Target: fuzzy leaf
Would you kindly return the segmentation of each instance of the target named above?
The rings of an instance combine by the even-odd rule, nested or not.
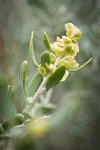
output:
[[[53,72],[53,73],[48,80],[47,84],[46,85],[46,90],[48,90],[52,87],[59,83],[63,76],[64,76],[66,69],[64,65],[63,65],[59,67]]]
[[[33,38],[34,32],[32,30],[30,41],[29,51],[29,55],[33,64],[34,64],[36,68],[38,68],[38,64],[35,57],[33,46]]]
[[[46,32],[44,31],[43,39],[44,41],[44,46],[45,46],[47,50],[51,51],[51,48],[49,39]]]
[[[33,77],[30,82],[29,84],[28,91],[28,95],[29,97],[33,96],[39,87],[43,79],[42,75],[39,73],[38,73],[34,76]]]
[[[26,76],[26,74],[28,63],[25,59],[25,61],[21,63],[19,71],[19,75],[20,83],[22,87],[25,97],[27,96],[25,88]]]
[[[45,68],[46,64],[50,64],[50,53],[47,51],[46,51],[42,53],[41,56],[41,66],[42,64]]]

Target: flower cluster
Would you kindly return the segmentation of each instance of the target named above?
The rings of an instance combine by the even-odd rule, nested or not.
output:
[[[57,37],[57,38],[56,42],[52,43],[51,46],[53,51],[56,55],[56,56],[60,57],[65,56],[62,60],[61,58],[60,65],[61,63],[63,64],[67,67],[65,68],[77,68],[78,66],[78,62],[77,64],[75,60],[74,59],[74,58],[77,54],[79,52],[79,48],[77,40],[78,39],[80,38],[82,33],[81,32],[76,26],[71,23],[67,23],[69,24],[65,24],[66,34],[66,36],[62,36],[62,38]]]
[[[56,68],[55,69],[55,64],[56,62],[56,67],[58,67],[62,65],[64,65],[66,67],[66,72],[64,76],[64,79],[68,76],[69,72],[68,73],[67,69],[74,69],[78,67],[80,65],[76,62],[75,57],[79,51],[79,48],[77,40],[78,39],[80,38],[82,33],[81,32],[76,26],[71,23],[67,23],[66,25],[65,23],[66,36],[62,36],[62,38],[58,37],[57,36],[56,42],[50,43],[50,46],[51,50],[48,55],[48,59],[50,59],[50,63],[46,62],[45,61],[45,65],[40,64],[38,68],[40,72],[43,76],[47,76],[48,75],[50,71],[54,71]],[[59,61],[56,60],[60,59],[59,60]]]

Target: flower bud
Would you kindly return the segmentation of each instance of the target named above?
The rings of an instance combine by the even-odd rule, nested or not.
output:
[[[61,38],[57,36],[57,37],[56,41],[59,42],[60,42]]]
[[[76,56],[76,55],[79,51],[79,47],[78,44],[72,43],[71,44],[73,52],[73,55]]]
[[[64,36],[62,36],[62,38],[66,44],[68,44],[72,42],[71,38]]]
[[[24,123],[25,119],[25,117],[21,114],[16,114],[14,118],[15,120],[16,125],[17,124],[21,124]]]
[[[49,72],[49,70],[40,64],[38,68],[39,71],[43,76],[47,76]]]
[[[7,131],[13,126],[10,120],[8,119],[7,119],[3,121],[2,126],[5,131]]]
[[[79,51],[79,47],[78,44],[74,43],[70,43],[70,44],[66,46],[66,55],[69,56],[76,56]]]
[[[61,42],[54,42],[51,47],[52,47],[53,52],[55,52],[55,53],[59,58],[59,56],[63,56],[65,53],[65,44]]]
[[[72,43],[78,44],[78,42],[74,39],[72,39]]]
[[[71,23],[67,23],[69,24],[65,24],[65,28],[67,32],[66,33],[69,38],[74,39],[79,39],[81,37],[82,33],[76,26]]]
[[[56,60],[56,56],[52,53],[50,53],[50,60],[53,65]]]
[[[59,61],[60,66],[61,65],[65,65],[64,66],[69,69],[72,68],[77,68],[79,65],[76,61],[73,56],[67,56],[63,58]]]

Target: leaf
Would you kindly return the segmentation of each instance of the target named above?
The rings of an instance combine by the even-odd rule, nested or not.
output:
[[[8,85],[8,89],[7,96],[10,102],[10,106],[11,104],[10,109],[12,106],[12,114],[15,114],[16,112],[16,111],[13,105],[12,100],[12,86],[10,85]]]
[[[49,39],[47,34],[44,30],[43,41],[44,39],[44,46],[45,46],[47,50],[51,51],[51,48]]]
[[[47,91],[52,87],[59,83],[63,76],[64,76],[66,69],[64,65],[63,65],[59,67],[52,73],[52,74],[49,78],[47,84],[46,85],[46,89]]]
[[[47,63],[48,64],[50,65],[50,53],[47,51],[46,51],[42,53],[41,56],[41,65],[45,67]]]
[[[73,70],[69,69],[67,70],[71,72],[76,72],[82,69],[89,64],[92,60],[92,58],[89,59],[89,60],[84,63],[84,64],[77,68]]]
[[[11,85],[8,85],[8,93],[11,97]]]
[[[13,109],[13,103],[11,98],[12,97],[8,95],[8,87],[7,83],[5,79],[0,77],[0,116],[4,116],[10,119],[12,119],[14,114]]]
[[[37,68],[38,68],[38,64],[35,57],[33,46],[33,38],[34,32],[32,31],[30,40],[29,53],[30,58],[32,62],[35,66]]]
[[[21,63],[19,71],[19,77],[21,86],[23,90],[24,96],[27,97],[27,95],[25,87],[26,78],[26,74],[28,63],[26,60],[25,61]]]
[[[30,82],[29,84],[28,91],[28,95],[29,97],[34,95],[37,90],[39,87],[43,79],[42,75],[39,73],[38,73],[34,76],[33,77]]]

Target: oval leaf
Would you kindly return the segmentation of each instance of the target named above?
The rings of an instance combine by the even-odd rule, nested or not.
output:
[[[46,51],[42,53],[41,56],[41,65],[45,67],[47,63],[48,64],[50,65],[50,53],[47,51]]]
[[[21,66],[20,64],[19,75],[20,83],[22,87],[25,97],[27,96],[25,88],[26,74],[28,63],[29,62],[25,61],[23,62],[22,62]]]
[[[30,82],[29,84],[28,91],[28,95],[29,97],[33,96],[39,87],[43,79],[42,75],[39,73],[38,73],[34,76],[33,77]]]
[[[35,57],[33,46],[33,38],[34,32],[32,30],[30,41],[29,51],[29,55],[33,64],[34,64],[36,68],[38,68],[38,64]]]
[[[63,65],[59,67],[58,67],[49,78],[47,83],[46,86],[46,90],[48,90],[52,87],[59,83],[63,76],[64,76],[66,69],[64,65]]]
[[[47,34],[44,30],[43,41],[44,39],[44,46],[45,46],[47,50],[51,51],[51,48],[49,39]]]

